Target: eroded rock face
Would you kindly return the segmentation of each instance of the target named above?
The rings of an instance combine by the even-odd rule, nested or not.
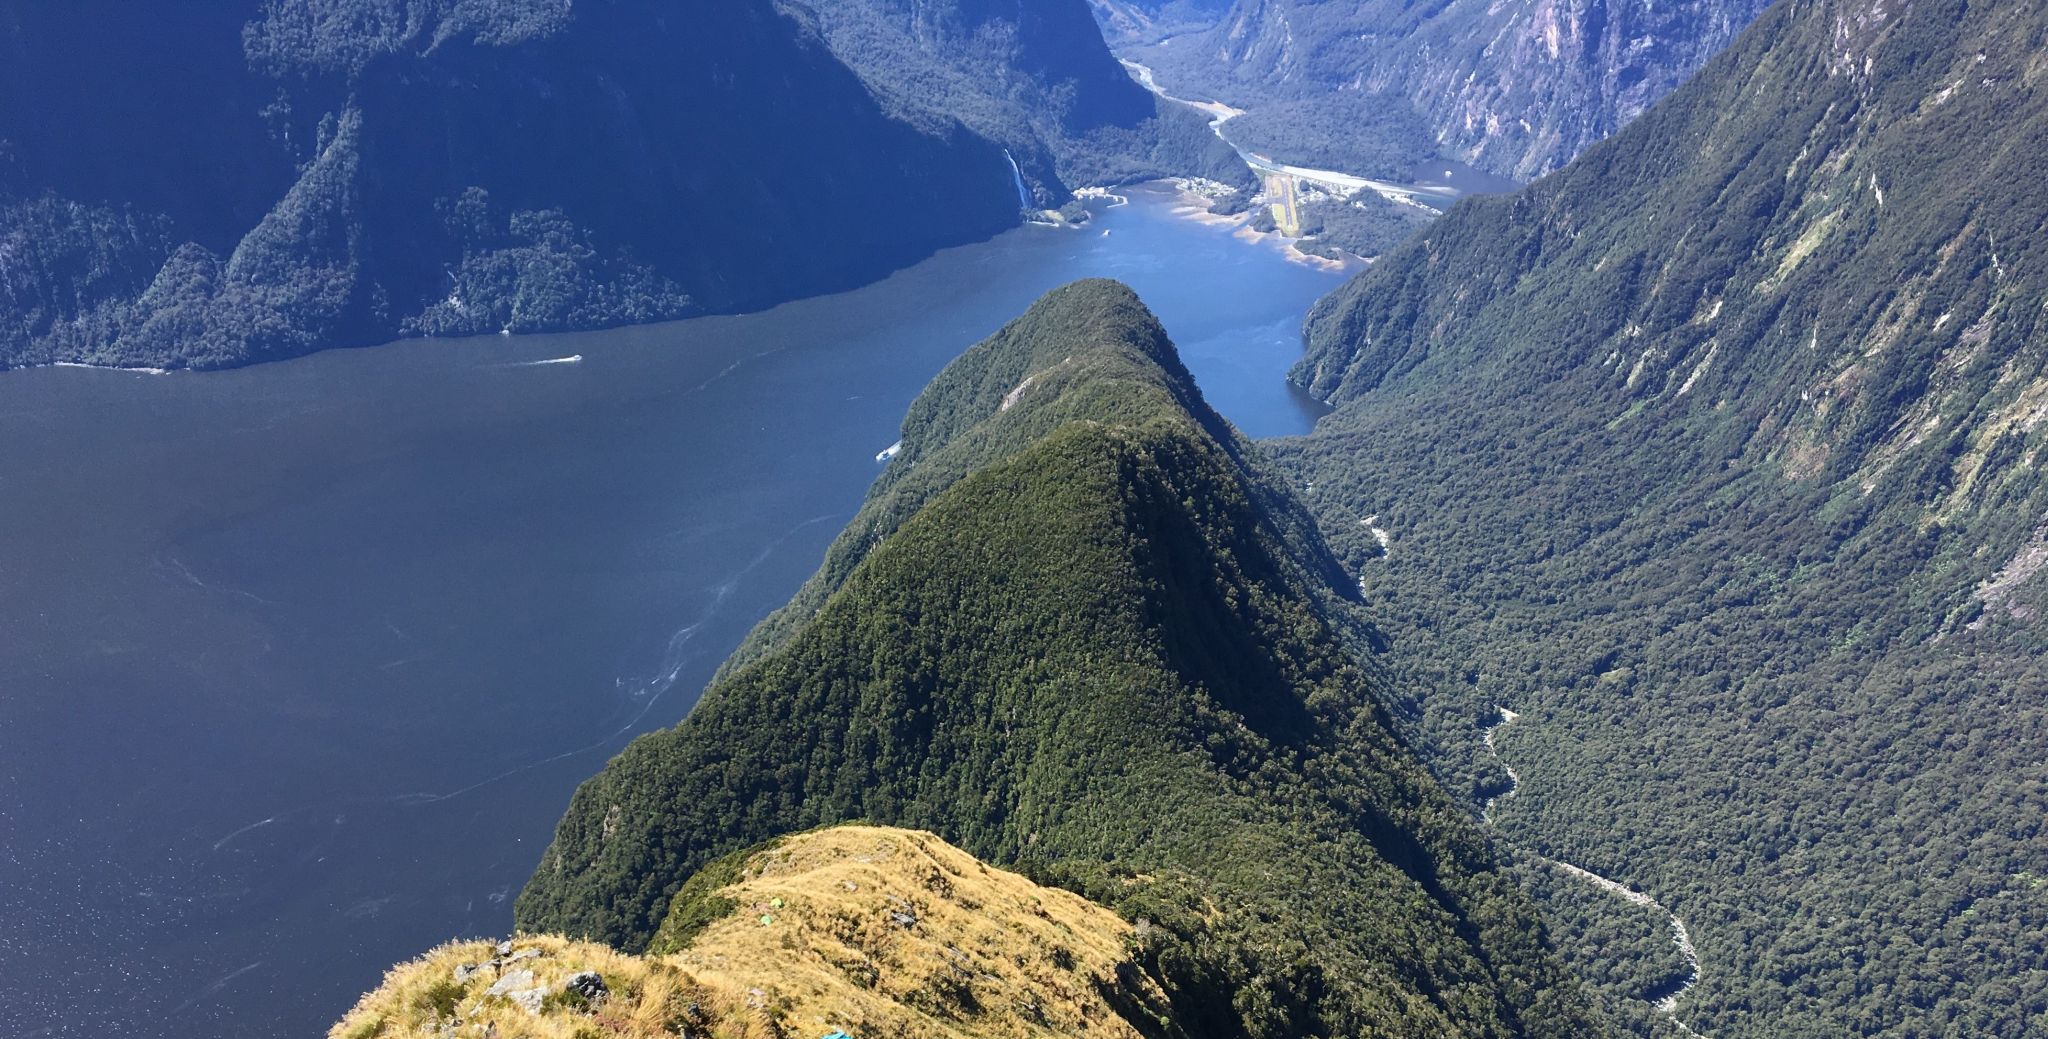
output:
[[[583,971],[572,975],[563,982],[562,991],[582,998],[587,1001],[594,1002],[608,994],[608,988],[601,975],[593,971]]]
[[[1726,45],[1765,5],[1763,0],[1663,3],[1647,0],[1541,0],[1535,4],[1495,5],[1448,63],[1426,66],[1404,61],[1398,82],[1453,154],[1473,164],[1524,180],[1552,171],[1584,148],[1624,127]]]
[[[1446,155],[1499,174],[1527,180],[1556,169],[1588,145],[1619,130],[1719,51],[1768,4],[1763,0],[1535,0],[1525,3],[1450,3],[1423,14],[1396,0],[1341,4],[1304,3],[1297,0],[1240,0],[1214,27],[1141,52],[1175,90],[1200,87],[1239,105],[1260,100],[1301,101],[1346,91],[1406,100],[1425,122]]]
[[[529,968],[505,973],[485,991],[485,997],[500,997],[508,1000],[530,1013],[539,1013],[547,990],[536,981],[535,972]]]

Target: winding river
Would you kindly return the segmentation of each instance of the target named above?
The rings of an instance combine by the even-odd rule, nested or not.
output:
[[[1596,887],[1631,904],[1652,910],[1668,918],[1673,942],[1690,971],[1687,977],[1663,991],[1651,993],[1646,1001],[1659,1012],[1667,1016],[1683,1035],[1704,1039],[1676,1017],[1680,997],[1697,985],[1701,975],[1700,961],[1689,931],[1681,918],[1653,897],[1617,881],[1571,863],[1525,851],[1535,861]],[[1499,762],[1510,779],[1507,789],[1487,799],[1482,810],[1482,819],[1489,824],[1493,822],[1496,810],[1501,803],[1515,796],[1520,786],[1520,775],[1505,759],[1496,744],[1496,734],[1521,719],[1523,715],[1500,706],[1498,721],[1482,731],[1483,743]]]

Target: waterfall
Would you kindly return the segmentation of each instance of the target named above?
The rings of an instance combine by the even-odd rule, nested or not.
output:
[[[1009,150],[1005,149],[1004,154],[1012,169],[1013,178],[1018,195],[1021,209],[1029,211],[1037,208],[1033,198],[1022,177],[1020,168]]]

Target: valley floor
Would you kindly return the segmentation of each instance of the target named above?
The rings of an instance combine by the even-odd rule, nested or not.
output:
[[[1681,918],[1653,897],[1620,882],[1566,861],[1525,852],[1538,863],[1566,874],[1636,906],[1652,910],[1668,919],[1674,944],[1689,967],[1689,976],[1667,991],[1653,993],[1648,1002],[1657,1011],[1666,1016],[1684,1036],[1703,1039],[1677,1017],[1681,997],[1698,984],[1701,976],[1700,961],[1689,931]],[[1499,721],[1483,730],[1483,744],[1497,759],[1509,778],[1510,786],[1485,800],[1481,817],[1491,826],[1497,807],[1520,792],[1521,777],[1501,752],[1495,740],[1501,731],[1521,720],[1521,715],[1502,706]]]

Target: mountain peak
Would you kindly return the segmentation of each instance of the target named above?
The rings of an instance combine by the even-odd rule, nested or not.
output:
[[[810,585],[758,633],[678,728],[639,739],[579,792],[518,906],[519,924],[639,949],[654,941],[689,876],[721,855],[795,829],[854,820],[931,830],[993,864],[1026,864],[1157,930],[1141,965],[1210,1036],[1299,1035],[1382,1029],[1562,1036],[1597,1029],[1574,987],[1547,961],[1541,929],[1470,819],[1420,768],[1382,708],[1346,634],[1358,623],[1322,568],[1329,558],[1304,514],[1247,443],[1202,404],[1157,323],[1126,287],[1095,280],[1060,289],[949,367],[912,409],[901,453]]]

